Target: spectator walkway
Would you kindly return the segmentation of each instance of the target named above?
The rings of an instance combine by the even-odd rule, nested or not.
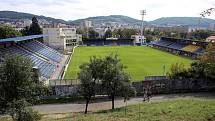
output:
[[[42,114],[47,114],[60,113],[79,112],[83,112],[85,108],[85,102],[82,101],[82,102],[67,104],[50,104],[33,106],[34,109],[38,111]],[[152,97],[150,102],[156,102],[172,100],[183,99],[215,99],[215,93],[184,93],[186,94],[180,93],[182,94],[175,94],[157,95]],[[105,110],[111,109],[111,101],[109,100],[107,101],[93,102],[89,104],[88,111],[92,111]],[[145,103],[149,103],[141,101],[144,99],[142,97],[138,97],[136,98],[131,98],[128,102],[127,104],[129,105],[136,104]],[[122,99],[119,99],[115,100],[115,107],[117,108],[124,107],[125,105],[124,100]]]

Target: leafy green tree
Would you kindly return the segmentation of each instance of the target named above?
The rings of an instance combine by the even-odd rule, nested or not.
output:
[[[88,29],[86,28],[84,28],[80,29],[82,28],[77,28],[76,32],[78,33],[76,34],[81,34],[83,38],[87,38]]]
[[[175,63],[174,65],[173,63],[170,69],[170,73],[169,71],[167,75],[172,79],[181,79],[185,78],[186,73],[187,75],[187,70],[185,68],[183,63]]]
[[[105,33],[104,36],[106,38],[108,38],[112,37],[112,32],[109,28]]]
[[[15,100],[25,100],[30,103],[34,102],[39,97],[43,90],[44,89],[43,86],[42,82],[37,82],[39,81],[34,78],[35,76],[33,70],[33,65],[30,59],[22,57],[23,56],[11,56],[6,58],[4,64],[3,62],[2,71],[2,76],[0,76],[0,81],[1,85],[0,92],[0,99],[2,99],[1,102],[0,107],[2,107],[2,109],[6,109],[8,108],[8,104],[14,101]]]
[[[91,99],[91,97],[95,95],[95,84],[98,83],[101,78],[103,70],[103,60],[100,58],[96,58],[94,55],[92,58],[91,56],[89,63],[82,64],[80,67],[80,71],[81,70],[79,74],[78,73],[78,78],[81,82],[81,86],[80,91],[83,96],[84,97],[86,101],[85,113],[86,115],[87,111],[88,105]]]
[[[89,28],[89,32],[88,30],[89,35],[88,33],[89,38],[97,38],[99,35],[100,34],[93,29],[94,28]]]
[[[147,42],[151,42],[155,40],[153,36],[149,35],[146,35],[146,40]]]
[[[42,34],[42,29],[41,29],[37,19],[35,16],[32,18],[32,23],[29,28],[28,35],[33,35]]]
[[[104,58],[104,68],[103,66],[104,71],[102,77],[102,82],[105,87],[107,91],[107,94],[111,97],[112,103],[112,109],[114,109],[114,103],[115,97],[119,92],[124,90],[126,89],[124,85],[126,83],[130,83],[130,76],[126,73],[124,71],[125,67],[121,62],[121,61],[118,57],[118,55],[109,55]],[[121,90],[122,88],[123,90]]]
[[[196,30],[198,31],[191,32],[190,35],[194,38],[198,40],[204,40],[212,34],[212,32],[208,30]]]
[[[122,38],[123,34],[122,31],[122,29],[116,29],[112,32],[112,36],[118,38]]]
[[[78,78],[81,82],[81,87],[80,91],[86,101],[85,113],[87,113],[87,108],[92,96],[96,95],[95,89],[95,85],[98,84],[103,86],[107,94],[111,97],[112,101],[112,109],[114,109],[114,100],[116,95],[120,95],[124,97],[127,100],[130,95],[131,97],[131,92],[134,92],[131,86],[130,80],[131,80],[130,76],[126,73],[124,71],[125,66],[123,65],[118,57],[118,55],[108,55],[107,57],[101,58],[91,57],[89,63],[86,63],[80,66],[81,71],[78,75]]]
[[[29,35],[29,27],[27,26],[23,28],[20,32],[21,32],[23,36],[25,36]]]
[[[200,56],[200,60],[204,62],[215,63],[215,43],[210,43],[207,47],[205,52],[204,52],[202,56]]]
[[[131,38],[131,35],[136,35],[138,32],[138,30],[134,29],[130,29],[124,28],[122,31],[122,37],[120,38]]]
[[[80,73],[78,74],[78,78],[81,82],[80,89],[80,93],[82,94],[86,101],[85,114],[86,114],[88,109],[88,105],[91,99],[91,98],[95,93],[95,85],[94,80],[93,80],[91,71],[88,65],[86,64],[85,64],[80,67],[81,69]]]
[[[21,36],[22,34],[14,29],[13,27],[4,25],[0,25],[0,39],[10,38],[15,37]]]

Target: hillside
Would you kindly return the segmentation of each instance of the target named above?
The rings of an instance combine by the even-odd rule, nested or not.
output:
[[[203,18],[200,19],[199,17],[162,17],[164,18],[155,19],[157,20],[145,22],[145,26],[146,24],[149,25],[161,26],[176,25],[185,25],[192,26],[205,27],[207,28],[211,26],[211,24],[215,24],[215,20],[211,19]],[[93,24],[100,24],[114,22],[119,23],[123,25],[123,24],[130,25],[141,25],[141,21],[127,16],[117,15],[111,15],[109,16],[103,16],[91,17],[83,19],[77,19],[79,20],[69,21],[73,23],[73,24],[80,25],[80,23],[86,20],[89,20],[93,22]]]
[[[89,20],[93,22],[93,24],[98,24],[109,23],[114,22],[122,24],[131,25],[137,25],[139,24],[140,26],[141,21],[127,16],[117,15],[111,15],[109,16],[103,16],[91,17],[83,19],[79,19],[77,20],[71,21],[73,24],[80,25],[80,23],[86,20]]]
[[[141,25],[141,21],[127,16],[119,15],[102,16],[90,17],[84,19],[80,19],[71,21],[66,21],[61,19],[57,19],[50,17],[43,16],[26,13],[11,11],[0,11],[0,20],[15,21],[13,20],[22,19],[30,19],[34,16],[35,16],[39,19],[44,19],[51,23],[62,23],[76,25],[80,25],[80,23],[86,20],[88,20],[92,21],[94,25],[101,25],[105,23],[107,24],[110,23],[115,23],[113,22],[123,25]],[[164,17],[151,21],[145,22],[145,25],[165,26],[170,25],[187,25],[192,26],[207,27],[207,28],[211,26],[213,24],[215,24],[215,20],[211,19],[195,17]]]
[[[204,18],[194,17],[162,17],[164,18],[160,18],[150,22],[150,24],[158,25],[159,26],[174,25],[186,25],[193,26],[206,27],[210,27],[211,24],[215,24],[215,20],[211,19]]]
[[[44,19],[48,21],[48,22],[59,23],[69,23],[66,21],[61,19],[57,19],[50,17],[36,15],[32,14],[19,12],[11,11],[0,11],[0,19],[2,19],[10,21],[16,19],[14,20],[19,19],[32,19],[33,16],[35,16],[39,19]]]

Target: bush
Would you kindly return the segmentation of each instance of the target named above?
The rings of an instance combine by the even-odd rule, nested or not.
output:
[[[16,121],[37,121],[41,119],[41,115],[36,111],[32,111],[34,110],[31,108],[24,108],[24,110],[21,110],[17,116],[16,119]]]
[[[34,110],[30,107],[26,107],[29,106],[29,102],[28,104],[25,100],[14,100],[13,102],[8,104],[9,105],[8,112],[11,116],[14,121],[37,121],[41,119],[41,115],[36,111],[32,111]]]

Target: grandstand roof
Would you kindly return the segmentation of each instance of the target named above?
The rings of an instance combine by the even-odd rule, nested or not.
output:
[[[179,40],[192,42],[201,43],[208,44],[210,42],[196,40],[188,39],[181,38],[169,37],[160,37],[163,38],[167,38],[175,40]]]
[[[40,34],[42,35],[34,35],[26,36],[16,37],[12,38],[0,39],[0,43],[11,42],[18,42],[27,40],[39,38],[48,36],[46,35]]]

